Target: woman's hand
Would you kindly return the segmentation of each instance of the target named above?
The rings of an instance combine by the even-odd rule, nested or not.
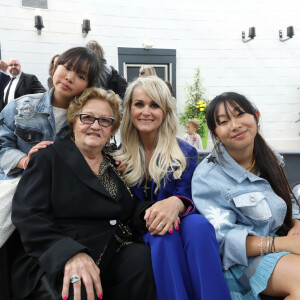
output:
[[[3,70],[1,71],[6,72],[8,68],[8,66],[6,62],[2,60],[0,60],[0,70]]]
[[[53,141],[42,141],[31,148],[28,154],[28,163],[34,153],[36,153],[38,150],[43,149],[54,143]]]
[[[292,219],[292,224],[293,226],[289,231],[287,235],[288,236],[296,235],[300,235],[300,221],[296,219],[294,219],[293,221]]]
[[[20,168],[26,169],[27,165],[28,165],[29,161],[34,153],[36,153],[38,150],[43,149],[54,143],[53,141],[43,141],[39,143],[32,147],[28,153],[28,155],[21,158],[21,159],[18,163],[17,167]]]
[[[300,255],[300,235],[293,235],[289,236],[275,237],[275,248],[276,252],[288,251],[294,254]]]
[[[145,215],[144,218],[146,222],[146,226],[151,233],[151,235],[164,235],[169,231],[171,234],[173,231],[173,225],[177,231],[180,221],[178,215],[184,211],[185,207],[182,201],[178,197],[172,196],[168,198],[160,201],[158,201],[145,211]]]
[[[117,167],[117,171],[121,173],[123,173],[125,171],[126,167],[126,165],[125,164],[121,165],[121,161],[117,160],[115,160],[115,163]]]
[[[64,269],[64,273],[62,295],[62,299],[67,299],[69,295],[69,289],[71,282],[71,277],[75,275],[80,277],[81,279],[73,284],[74,296],[74,300],[81,300],[81,284],[83,283],[85,287],[88,300],[94,300],[94,287],[99,298],[102,299],[103,292],[100,277],[100,271],[99,269],[90,256],[85,253],[78,253],[70,259],[67,262]]]

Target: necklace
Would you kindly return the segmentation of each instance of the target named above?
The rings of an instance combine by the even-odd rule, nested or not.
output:
[[[148,198],[148,194],[151,190],[151,185],[152,181],[151,180],[147,180],[147,178],[145,178],[145,180],[143,190],[145,198]]]
[[[256,162],[255,159],[254,159],[252,163],[251,167],[250,167],[246,169],[249,173],[254,167]]]

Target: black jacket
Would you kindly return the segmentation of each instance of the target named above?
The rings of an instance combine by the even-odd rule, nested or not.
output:
[[[4,91],[6,86],[10,79],[10,77],[6,74],[0,71],[0,113],[4,107],[3,96],[4,98]]]
[[[120,75],[116,69],[112,66],[108,65],[105,59],[101,59],[101,69],[100,74],[98,77],[96,81],[95,86],[100,87],[107,90],[112,90],[117,94],[119,95],[121,99],[123,99],[125,94],[126,89],[128,85],[128,84],[125,78]]]
[[[20,233],[25,252],[21,253],[14,264],[12,275],[12,287],[15,295],[21,298],[30,294],[41,276],[45,273],[54,286],[61,285],[64,267],[68,259],[80,252],[86,252],[96,261],[115,231],[115,227],[110,220],[121,220],[127,223],[136,210],[137,215],[147,203],[135,201],[130,195],[123,182],[110,167],[109,172],[117,185],[118,191],[115,200],[106,190],[91,170],[80,152],[70,138],[65,139],[37,152],[33,157],[19,184],[13,200],[12,211],[12,220]]]
[[[46,90],[35,75],[29,74],[27,74],[22,72],[19,80],[15,90],[14,99],[18,98],[24,95],[31,94],[42,93],[46,91]],[[10,80],[7,80],[2,92],[1,90],[0,92],[0,110],[2,110],[4,106],[4,90],[9,81]]]

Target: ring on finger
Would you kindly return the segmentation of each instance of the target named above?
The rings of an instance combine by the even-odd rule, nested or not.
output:
[[[160,227],[165,227],[165,223],[161,222],[159,224]]]
[[[70,280],[71,280],[71,283],[74,284],[76,282],[81,280],[81,277],[76,275],[73,275]]]

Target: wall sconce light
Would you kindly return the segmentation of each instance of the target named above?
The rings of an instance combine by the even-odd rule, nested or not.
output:
[[[83,19],[83,24],[81,25],[82,27],[82,36],[85,38],[88,34],[89,31],[91,31],[90,22],[90,20],[88,19]]]
[[[149,40],[148,40],[146,41],[142,44],[142,45],[144,49],[148,50],[152,49],[154,45],[153,41]]]
[[[44,29],[43,20],[43,19],[41,15],[40,10],[36,10],[35,13],[34,20],[35,22],[35,26],[34,26],[37,30],[37,34],[40,35],[41,35],[41,31],[43,27]]]
[[[285,39],[283,39],[282,32],[282,30],[279,30],[279,38],[281,42],[283,42],[293,37],[294,35],[294,30],[293,26],[289,26],[288,28],[287,26],[287,38]]]
[[[247,41],[245,38],[245,33],[246,32],[242,31],[242,39],[244,43],[247,42],[248,42],[253,39],[254,39],[254,38],[256,35],[255,27],[250,27],[249,30],[249,36],[248,34],[249,39]]]

